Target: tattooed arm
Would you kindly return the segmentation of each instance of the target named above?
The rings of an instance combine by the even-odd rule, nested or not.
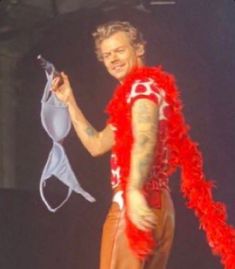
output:
[[[55,78],[52,83],[52,89],[58,98],[66,104],[67,104],[70,115],[71,120],[75,129],[77,135],[80,139],[82,143],[92,156],[98,156],[110,150],[114,142],[114,135],[112,129],[108,124],[103,131],[99,132],[95,130],[87,120],[78,106],[75,99],[68,77],[63,73],[61,73],[61,78]],[[60,81],[62,79],[62,84]]]
[[[138,99],[134,104],[132,110],[132,127],[134,140],[131,155],[130,173],[129,178],[127,189],[128,215],[132,222],[140,229],[145,230],[152,229],[156,223],[156,219],[152,211],[149,207],[141,191],[143,185],[148,175],[151,166],[156,145],[156,136],[158,125],[158,108],[156,104],[151,101],[147,99]]]
[[[77,105],[75,99],[72,99],[74,100],[70,102],[68,106],[71,119],[76,132],[82,143],[92,156],[98,156],[110,150],[114,143],[114,137],[113,132],[110,126],[111,125],[108,125],[100,132],[97,131],[87,120]]]

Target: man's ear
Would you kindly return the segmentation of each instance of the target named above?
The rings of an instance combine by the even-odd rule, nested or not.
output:
[[[136,50],[137,56],[142,57],[143,57],[145,53],[145,49],[143,44],[137,44],[136,46]]]

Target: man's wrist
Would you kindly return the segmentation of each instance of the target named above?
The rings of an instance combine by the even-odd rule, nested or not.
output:
[[[66,103],[66,104],[68,107],[69,108],[73,107],[77,105],[76,102],[75,97],[72,95],[70,95],[67,100]]]

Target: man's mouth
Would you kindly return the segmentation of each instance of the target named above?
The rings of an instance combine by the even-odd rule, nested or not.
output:
[[[122,70],[124,66],[124,64],[118,64],[112,67],[112,69],[113,71],[118,72]]]

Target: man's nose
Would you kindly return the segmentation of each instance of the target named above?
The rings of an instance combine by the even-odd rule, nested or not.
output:
[[[110,59],[111,63],[113,63],[117,61],[118,59],[117,55],[114,51],[111,55]]]

